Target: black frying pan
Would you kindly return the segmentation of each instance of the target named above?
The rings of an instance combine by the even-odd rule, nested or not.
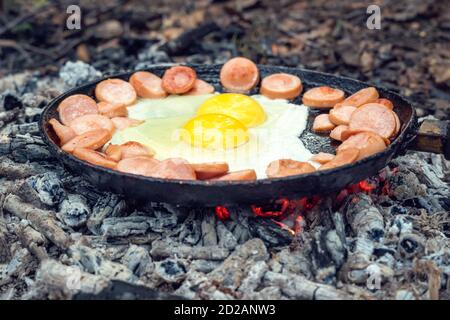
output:
[[[86,94],[93,97],[96,84],[105,79],[100,79],[94,82],[72,89],[52,101],[43,111],[40,122],[40,127],[43,138],[52,153],[72,171],[85,177],[100,188],[130,197],[148,201],[163,202],[187,206],[194,205],[212,206],[220,205],[266,203],[281,197],[294,198],[328,193],[340,190],[349,185],[376,174],[389,163],[392,158],[402,153],[409,147],[414,146],[420,150],[444,153],[446,157],[450,158],[450,145],[446,122],[426,122],[419,128],[414,109],[409,102],[400,96],[385,89],[377,87],[381,97],[389,99],[394,103],[396,112],[401,120],[402,127],[398,136],[386,150],[350,165],[343,166],[335,169],[288,177],[244,182],[223,181],[213,182],[158,179],[123,173],[90,164],[80,160],[61,150],[55,142],[57,140],[47,121],[52,118],[58,118],[57,107],[64,98],[74,94]],[[344,90],[348,94],[372,85],[340,76],[294,68],[267,66],[258,66],[262,77],[279,72],[294,74],[301,78],[305,91],[312,87],[326,85]],[[307,128],[300,138],[311,152],[334,152],[336,146],[328,137],[314,134],[310,130],[314,117],[320,111],[311,111]],[[223,91],[219,81],[220,64],[208,66],[193,66],[197,72],[198,77],[214,85],[217,91]],[[147,70],[161,76],[168,66],[155,66]],[[109,77],[121,78],[127,80],[132,73],[127,73]],[[298,97],[294,103],[302,103]],[[256,88],[254,94],[260,89]]]

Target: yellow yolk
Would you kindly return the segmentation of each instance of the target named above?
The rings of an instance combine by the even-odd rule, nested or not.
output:
[[[235,148],[245,143],[249,140],[249,136],[247,128],[239,121],[233,118],[223,114],[203,114],[195,117],[189,120],[184,126],[180,133],[180,138],[195,147],[215,149],[228,149]]]
[[[225,93],[227,94],[221,94],[214,96],[203,102],[197,110],[197,115],[212,114],[223,114],[229,116],[238,120],[248,128],[255,127],[260,125],[266,121],[266,113],[260,104],[255,100],[248,96],[241,94]]]

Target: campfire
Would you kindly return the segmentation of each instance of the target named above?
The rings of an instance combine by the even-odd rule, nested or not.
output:
[[[301,231],[305,216],[317,205],[325,198],[318,195],[309,198],[305,197],[297,200],[289,200],[285,198],[279,199],[268,205],[262,206],[254,205],[250,206],[254,216],[269,220],[274,224],[278,226],[289,234],[294,237],[298,236]],[[369,178],[352,185],[337,193],[332,200],[332,207],[335,208],[342,204],[343,201],[354,194],[363,193],[370,195],[374,193],[378,196],[381,194],[388,196],[391,191],[388,182],[387,176],[398,173],[398,168],[391,169],[387,169],[382,172],[376,177]],[[230,212],[225,206],[216,206],[215,211],[218,220],[223,222],[230,219]],[[359,201],[356,197],[353,201]]]
[[[337,6],[330,1],[290,2],[282,7],[269,1],[205,1],[198,7],[186,2],[175,10],[164,8],[159,2],[135,11],[132,4],[110,4],[104,8],[94,4],[81,30],[65,30],[59,5],[45,2],[49,9],[20,14],[2,27],[0,82],[0,300],[112,298],[143,299],[317,299],[403,299],[407,300],[450,299],[450,163],[441,155],[409,151],[396,159],[376,175],[331,194],[319,193],[310,197],[287,199],[274,192],[271,203],[208,207],[183,207],[160,202],[144,202],[99,189],[62,165],[47,147],[39,132],[38,121],[43,109],[52,99],[74,87],[121,72],[145,69],[156,64],[185,62],[199,65],[222,64],[237,53],[248,54],[257,63],[295,67],[304,66],[315,70],[340,74],[382,85],[413,100],[419,117],[433,115],[441,119],[448,118],[448,97],[444,93],[449,86],[448,49],[441,40],[448,37],[449,22],[443,2],[414,3],[406,15],[404,4],[383,7],[383,32],[367,29],[363,20],[367,5],[346,1]],[[45,30],[51,34],[31,34],[29,30]],[[420,36],[425,46],[409,41]],[[432,33],[423,29],[431,24]]]

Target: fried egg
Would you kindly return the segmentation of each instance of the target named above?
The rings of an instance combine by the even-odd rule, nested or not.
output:
[[[218,96],[213,94],[208,95],[186,96],[170,96],[163,99],[140,99],[134,104],[128,107],[129,118],[144,120],[143,124],[116,132],[110,143],[120,144],[130,141],[137,141],[147,146],[156,152],[155,158],[159,160],[175,157],[183,158],[192,163],[219,162],[227,162],[231,171],[254,169],[259,179],[267,177],[265,171],[270,162],[281,159],[290,159],[300,161],[308,161],[312,155],[310,151],[306,149],[299,137],[306,127],[308,115],[308,107],[294,104],[282,99],[270,99],[260,95],[250,96],[264,111],[258,111],[258,119],[246,117],[244,121],[252,123],[249,127],[245,126],[246,138],[231,148],[209,148],[190,143],[182,138],[181,130],[188,128],[189,121],[202,115],[211,98]]]

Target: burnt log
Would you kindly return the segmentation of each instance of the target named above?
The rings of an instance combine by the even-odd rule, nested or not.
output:
[[[10,194],[6,198],[4,202],[4,209],[14,215],[22,219],[28,220],[33,228],[40,232],[48,239],[62,249],[67,249],[70,244],[71,244],[72,240],[58,224],[55,218],[55,213],[50,211],[44,210],[34,207],[23,201],[18,196]]]
[[[23,246],[27,248],[30,252],[36,256],[39,261],[45,260],[49,258],[46,248],[46,246],[48,243],[45,237],[39,232],[34,229],[29,225],[27,221],[23,220],[20,224],[16,229],[17,234]]]
[[[313,282],[301,276],[290,274],[292,275],[284,275],[268,271],[264,277],[264,281],[265,285],[270,285],[280,287],[283,293],[290,298],[294,299],[317,300],[350,300],[352,297],[342,290],[339,290],[332,286]]]

